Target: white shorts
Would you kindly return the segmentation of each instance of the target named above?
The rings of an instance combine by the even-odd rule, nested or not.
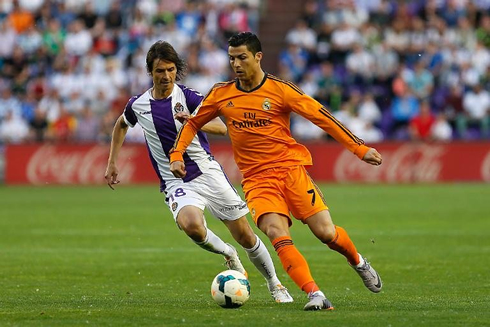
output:
[[[207,207],[212,215],[220,220],[235,220],[246,215],[249,211],[247,205],[238,194],[236,190],[229,181],[218,162],[211,160],[201,175],[189,182],[181,182],[173,183],[167,187],[166,194],[166,202],[176,221],[178,214],[182,208],[189,205],[197,207],[204,211]]]

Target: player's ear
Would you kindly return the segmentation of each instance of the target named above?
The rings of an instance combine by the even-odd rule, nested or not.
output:
[[[255,55],[255,58],[257,62],[261,61],[263,54],[260,50],[259,53],[258,51]]]

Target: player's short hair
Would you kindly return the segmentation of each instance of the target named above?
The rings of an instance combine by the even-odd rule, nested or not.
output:
[[[248,51],[252,52],[254,56],[257,52],[261,52],[262,50],[261,42],[255,34],[250,32],[241,32],[230,37],[228,41],[228,45],[232,47],[238,47],[242,45],[246,45]]]
[[[186,63],[178,54],[171,44],[165,41],[159,40],[152,45],[149,50],[146,57],[146,64],[147,72],[151,74],[153,69],[153,65],[156,59],[168,61],[174,63],[176,67],[177,71],[176,80],[180,80],[184,77],[186,68]]]

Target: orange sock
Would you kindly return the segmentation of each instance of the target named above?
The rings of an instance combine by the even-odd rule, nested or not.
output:
[[[335,236],[333,240],[326,245],[333,250],[338,252],[346,257],[348,261],[351,265],[356,265],[360,263],[359,258],[357,250],[347,233],[342,227],[336,226],[336,232]]]
[[[276,251],[285,270],[291,278],[304,292],[309,293],[319,290],[311,275],[308,264],[303,256],[294,245],[292,239],[288,236],[282,236],[271,242]]]

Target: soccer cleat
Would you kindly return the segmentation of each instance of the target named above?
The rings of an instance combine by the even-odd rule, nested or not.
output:
[[[280,303],[290,303],[294,301],[287,289],[287,288],[280,284],[277,284],[270,292],[275,302]]]
[[[377,293],[381,291],[382,286],[382,282],[380,277],[376,271],[371,266],[368,261],[359,254],[359,256],[363,258],[364,262],[363,266],[358,267],[350,265],[358,274],[361,278],[365,286],[372,292]]]
[[[234,253],[230,256],[225,256],[225,260],[226,260],[225,264],[229,269],[237,271],[241,273],[247,277],[248,279],[248,274],[242,264],[238,256],[238,254],[235,248],[231,244],[227,243],[226,243],[233,251]]]
[[[317,291],[308,294],[309,302],[304,306],[304,310],[307,311],[328,310],[334,310],[334,308],[331,303],[325,296],[322,291]]]

